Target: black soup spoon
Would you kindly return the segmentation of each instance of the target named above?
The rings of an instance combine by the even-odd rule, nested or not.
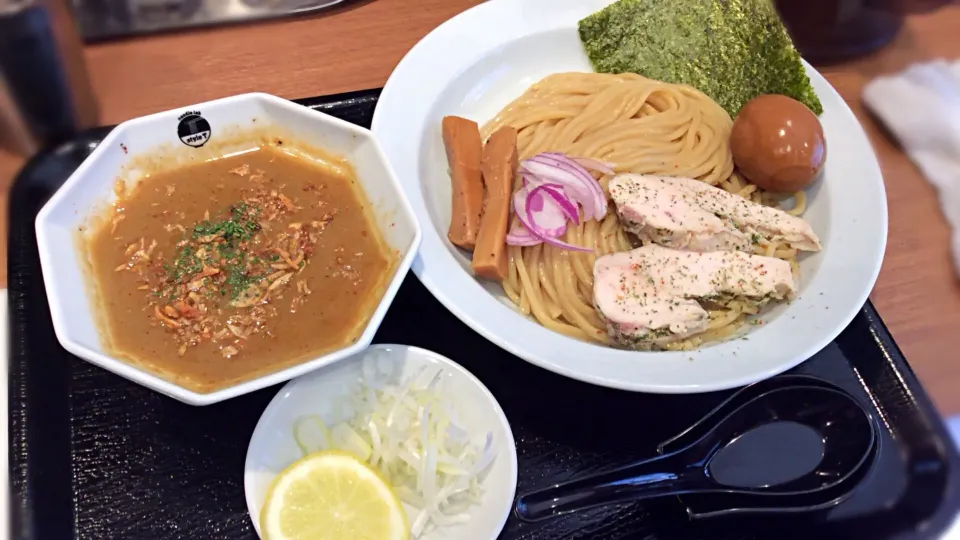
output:
[[[855,482],[845,490],[837,489],[849,478],[862,478],[857,473],[876,456],[877,435],[874,419],[852,396],[828,383],[777,386],[765,381],[740,391],[684,433],[664,446],[672,450],[661,456],[522,495],[516,501],[516,513],[522,520],[533,521],[603,505],[679,495],[727,494],[740,505],[785,507],[792,496],[808,507],[811,496],[821,492],[834,500],[853,489]],[[805,377],[785,377],[803,382]],[[676,441],[688,442],[680,448]]]

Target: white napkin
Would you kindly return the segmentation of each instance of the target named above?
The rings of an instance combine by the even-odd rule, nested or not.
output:
[[[927,63],[917,64],[896,75],[879,77],[868,84],[863,91],[863,102],[887,127],[892,134],[897,137],[905,151],[939,193],[942,211],[953,230],[952,247],[955,266],[960,274],[960,61],[949,63],[942,59]]]

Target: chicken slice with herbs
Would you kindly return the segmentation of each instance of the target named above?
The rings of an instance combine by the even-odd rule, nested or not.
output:
[[[802,251],[819,251],[821,247],[819,240],[806,221],[778,209],[754,203],[737,195],[694,179],[625,174],[617,176],[609,182],[609,191],[624,227],[644,242],[652,242],[668,247],[702,252],[715,251],[749,251],[753,245],[777,242]]]
[[[709,323],[708,311],[700,304],[709,303],[720,306],[732,300],[746,300],[758,307],[770,300],[778,300],[790,297],[796,293],[797,287],[789,262],[775,258],[728,251],[702,252],[683,251],[651,244],[629,251],[598,257],[594,266],[594,301],[599,312],[607,324],[609,335],[620,344],[641,348],[656,348],[706,331]]]

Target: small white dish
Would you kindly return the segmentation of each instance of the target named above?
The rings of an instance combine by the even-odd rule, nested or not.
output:
[[[256,530],[260,533],[259,515],[271,482],[278,472],[303,456],[294,439],[293,426],[297,419],[309,415],[317,415],[328,425],[334,424],[334,403],[343,401],[361,377],[363,360],[367,355],[376,354],[379,362],[387,361],[394,363],[397,380],[406,380],[424,367],[433,372],[442,369],[444,378],[438,387],[450,400],[466,425],[480,433],[492,432],[496,457],[483,482],[482,503],[470,508],[470,523],[432,531],[421,536],[421,540],[489,540],[497,537],[512,510],[517,481],[517,458],[515,442],[508,422],[497,401],[485,386],[469,372],[451,360],[431,351],[404,345],[374,345],[362,353],[293,381],[284,386],[264,411],[254,431],[247,452],[244,470],[244,486],[248,510]],[[410,507],[404,504],[411,522],[415,515]]]
[[[189,404],[207,405],[274,385],[355,354],[369,345],[411,264],[420,243],[422,230],[379,144],[367,130],[331,116],[268,94],[253,93],[197,104],[124,122],[114,129],[51,198],[35,218],[42,271],[55,332],[62,346],[73,354],[132,381]],[[114,185],[118,179],[131,185],[142,177],[135,160],[162,152],[163,156],[184,164],[218,157],[228,149],[213,150],[206,144],[223,135],[237,151],[249,148],[253,143],[235,135],[249,129],[280,133],[300,143],[346,158],[354,168],[387,244],[400,255],[397,267],[362,335],[351,345],[291,367],[209,393],[199,393],[112,356],[103,345],[94,310],[99,300],[94,296],[78,254],[78,230],[115,198]]]
[[[478,280],[471,273],[469,256],[450,243],[446,235],[451,214],[451,188],[440,125],[444,115],[461,115],[483,124],[535,82],[554,72],[593,72],[578,35],[577,21],[609,4],[612,0],[489,0],[447,21],[419,42],[397,66],[381,94],[371,127],[390,159],[424,229],[424,242],[412,268],[427,289],[458,318],[503,349],[525,360],[565,376],[607,387],[653,393],[696,393],[739,387],[784,372],[809,358],[833,340],[862,308],[879,274],[886,242],[887,210],[884,184],[878,163],[862,127],[838,93],[809,64],[805,67],[825,110],[821,118],[829,151],[823,176],[808,192],[806,218],[823,242],[823,252],[801,256],[801,282],[799,298],[763,313],[763,326],[751,328],[745,339],[734,339],[687,352],[641,352],[613,349],[569,338],[549,330],[517,312],[498,283]]]

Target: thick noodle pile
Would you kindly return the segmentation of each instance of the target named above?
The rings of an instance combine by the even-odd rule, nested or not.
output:
[[[735,174],[729,143],[732,122],[728,114],[710,98],[692,87],[665,83],[630,74],[562,73],[546,77],[500,111],[482,130],[484,140],[504,124],[518,129],[518,143],[521,160],[543,152],[561,152],[571,156],[591,158],[611,163],[616,172],[696,178],[762,204],[778,206],[783,196],[764,192]],[[570,224],[562,241],[594,249],[595,253],[579,253],[544,244],[526,247],[509,246],[509,272],[503,290],[523,314],[532,315],[543,326],[571,337],[610,344],[605,326],[593,305],[593,264],[598,255],[632,249],[631,241],[619,223],[612,203],[605,218]],[[709,331],[670,347],[687,350],[736,332],[747,316],[758,312],[758,306],[737,302],[710,310],[711,322]],[[790,260],[797,272],[796,251],[786,246],[771,244],[758,246],[756,253]],[[805,204],[803,193],[797,193],[790,214],[801,214]],[[608,176],[599,179],[606,192]]]

